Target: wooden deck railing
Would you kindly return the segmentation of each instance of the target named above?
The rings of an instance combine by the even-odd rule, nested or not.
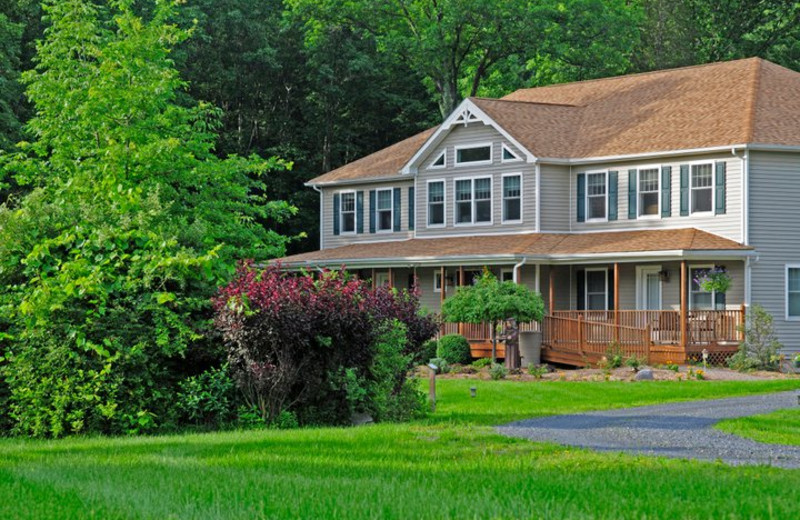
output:
[[[555,316],[545,316],[543,323],[543,344],[563,352],[572,352],[582,355],[605,355],[609,350],[609,346],[614,342],[618,343],[622,351],[628,356],[636,356],[645,359],[649,359],[652,343],[650,327],[641,328],[618,325],[597,319],[593,320],[584,320],[581,315],[577,319]]]

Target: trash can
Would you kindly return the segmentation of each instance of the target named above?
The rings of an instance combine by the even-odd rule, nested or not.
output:
[[[541,352],[542,336],[541,332],[529,331],[524,331],[519,333],[519,344],[521,360],[521,366],[524,368],[530,365],[537,365],[541,364]]]

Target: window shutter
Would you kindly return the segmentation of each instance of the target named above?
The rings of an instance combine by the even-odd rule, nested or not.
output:
[[[618,219],[618,171],[608,171],[609,196],[608,221],[614,221]]]
[[[333,235],[340,235],[340,196],[337,192],[333,197]]]
[[[715,306],[721,310],[724,310],[726,305],[726,293],[718,292],[715,295]]]
[[[671,217],[671,166],[662,166],[661,173],[661,218]]]
[[[680,216],[689,216],[689,165],[680,165]]]
[[[607,286],[608,290],[607,293],[608,300],[607,301],[607,310],[615,310],[614,307],[615,294],[614,291],[615,284],[614,283],[614,269],[609,269],[607,273]]]
[[[409,199],[408,208],[408,230],[415,230],[415,187],[408,187],[408,201]]]
[[[585,204],[586,206],[586,185],[585,187],[586,180],[586,175],[582,173],[577,175],[577,222],[585,222],[586,209]]]
[[[369,190],[369,233],[376,233],[376,190]]]
[[[720,161],[715,163],[716,178],[715,197],[715,215],[726,214],[726,161]]]
[[[358,191],[356,195],[356,211],[357,233],[362,235],[364,232],[364,195],[363,191]]]
[[[585,310],[585,270],[577,270],[576,273],[576,310]]]
[[[638,171],[637,169],[630,169],[628,172],[628,219],[636,219],[638,215],[637,210],[637,193]]]
[[[401,188],[394,188],[393,193],[393,203],[394,231],[397,232],[401,231]]]

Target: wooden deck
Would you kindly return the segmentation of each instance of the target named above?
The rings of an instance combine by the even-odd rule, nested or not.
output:
[[[745,315],[743,310],[688,311],[685,331],[681,331],[681,319],[679,311],[557,311],[545,317],[542,323],[524,324],[520,330],[535,330],[543,332],[542,357],[543,362],[580,366],[595,365],[617,347],[625,357],[635,356],[650,364],[685,363],[692,361],[702,361],[702,351],[706,350],[710,364],[722,364],[737,351],[742,335],[740,328],[744,321]],[[491,357],[491,337],[489,324],[450,324],[442,326],[442,334],[457,333],[466,337],[471,343],[473,357]],[[504,346],[501,341],[498,345],[498,357],[504,357]]]

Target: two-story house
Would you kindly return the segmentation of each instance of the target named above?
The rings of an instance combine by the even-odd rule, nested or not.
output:
[[[654,360],[698,358],[703,349],[712,354],[733,352],[741,336],[738,329],[750,304],[759,303],[773,316],[779,338],[790,351],[800,349],[800,74],[757,58],[736,61],[521,90],[500,99],[467,98],[441,125],[311,180],[308,185],[320,192],[321,250],[282,259],[283,266],[313,268],[345,266],[376,283],[406,287],[418,280],[424,307],[437,312],[443,300],[487,266],[503,279],[529,285],[542,293],[549,314],[543,324],[545,360],[580,363],[601,355],[613,339],[632,352],[644,352]],[[712,267],[725,267],[732,281],[725,294],[704,291],[697,280]],[[485,328],[460,326],[473,341],[485,338]]]

